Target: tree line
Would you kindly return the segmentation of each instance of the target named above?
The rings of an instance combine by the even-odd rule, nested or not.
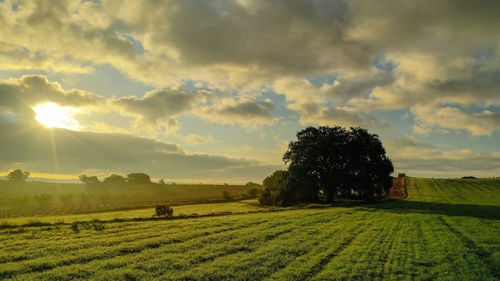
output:
[[[386,156],[386,152],[378,135],[370,133],[365,129],[352,127],[348,129],[338,126],[331,127],[323,126],[319,127],[309,127],[297,133],[297,140],[289,143],[288,149],[282,159],[288,166],[287,170],[279,170],[264,179],[263,186],[259,192],[259,200],[261,204],[270,205],[289,205],[299,203],[321,201],[331,203],[339,199],[348,198],[372,201],[383,198],[392,186],[392,178],[391,174],[394,170],[391,160]]]
[[[152,184],[151,178],[148,174],[142,173],[131,173],[124,176],[116,174],[112,174],[105,178],[104,178],[102,182],[95,176],[88,176],[85,174],[79,175],[79,180],[88,185],[96,185],[102,183],[112,185],[119,185],[128,183],[129,184]],[[164,180],[162,178],[159,182],[160,184],[164,184]]]

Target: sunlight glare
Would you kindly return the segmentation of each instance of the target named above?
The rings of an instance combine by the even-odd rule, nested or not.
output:
[[[50,102],[35,106],[33,109],[35,111],[36,115],[35,119],[41,124],[46,127],[51,128],[62,128],[69,129],[73,130],[78,129],[79,125],[78,121],[73,118],[74,112],[75,114],[75,109],[67,107],[62,107],[54,103]]]

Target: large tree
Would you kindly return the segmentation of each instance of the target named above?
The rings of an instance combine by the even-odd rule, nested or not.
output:
[[[300,202],[318,200],[319,191],[326,195],[326,200],[330,202],[334,201],[336,195],[351,196],[355,194],[366,200],[374,200],[390,189],[392,179],[390,175],[393,171],[392,162],[385,156],[385,151],[380,140],[376,134],[370,134],[367,130],[360,128],[351,128],[350,130],[337,126],[333,127],[309,127],[297,133],[297,141],[292,141],[283,159],[289,166],[289,186],[285,189],[294,195],[286,197]]]

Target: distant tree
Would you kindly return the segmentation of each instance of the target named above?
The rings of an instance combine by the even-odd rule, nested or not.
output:
[[[406,174],[405,173],[398,173],[398,177],[404,177],[402,178],[406,177]]]
[[[222,198],[225,200],[229,200],[233,199],[230,192],[228,191],[222,191]]]
[[[88,176],[85,174],[83,174],[79,176],[79,180],[83,182],[88,185],[95,185],[100,183],[99,179],[95,176]]]
[[[127,175],[127,179],[128,183],[133,184],[149,184],[151,183],[151,179],[150,176],[144,173],[131,173]]]
[[[463,176],[462,179],[477,179],[477,177],[471,176]]]
[[[123,176],[115,174],[111,174],[110,176],[106,177],[103,181],[103,183],[113,185],[121,185],[126,183],[126,178]]]
[[[29,177],[30,173],[26,171],[23,172],[21,169],[16,169],[11,171],[10,171],[8,175],[7,176],[8,179],[15,182],[22,182],[26,180]]]
[[[165,183],[164,179],[160,179],[159,182],[159,184],[164,185]]]
[[[173,209],[171,207],[163,205],[156,207],[155,212],[156,216],[172,216],[173,214]]]

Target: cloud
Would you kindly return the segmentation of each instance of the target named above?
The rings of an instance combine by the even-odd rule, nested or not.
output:
[[[124,115],[132,115],[137,117],[136,127],[152,126],[154,127],[165,126],[171,129],[177,127],[177,117],[186,112],[190,111],[193,106],[195,105],[197,97],[182,90],[171,90],[159,90],[148,92],[141,98],[133,96],[111,99],[109,103],[119,109]]]
[[[79,90],[64,90],[58,82],[49,82],[45,76],[37,75],[27,75],[20,78],[13,78],[0,81],[0,109],[3,108],[4,113],[9,112],[16,118],[32,120],[34,115],[33,107],[38,104],[49,102],[53,102],[63,106],[75,107],[92,106],[98,106],[102,100],[102,98],[87,92]]]
[[[388,156],[392,159],[396,171],[405,171],[409,176],[432,177],[461,177],[467,175],[474,175],[480,177],[488,177],[493,175],[497,175],[500,171],[500,152],[489,153],[485,152],[475,152],[468,149],[458,149],[446,151],[439,150],[433,145],[427,143],[416,141],[412,136],[405,136],[401,138],[390,137],[384,140],[384,147],[386,148]]]
[[[273,89],[278,93],[284,94],[288,102],[287,108],[300,115],[300,124],[338,125],[349,127],[364,127],[382,129],[388,129],[390,126],[385,122],[378,121],[372,116],[353,107],[337,106],[328,103],[328,100],[335,100],[341,103],[345,100],[346,95],[354,91],[360,91],[355,95],[361,95],[366,88],[362,83],[356,87],[349,82],[345,83],[337,80],[332,84],[324,83],[320,86],[316,85],[305,79],[296,79],[288,77],[276,81],[273,85]]]
[[[466,149],[447,151],[440,151],[436,149],[422,149],[409,148],[389,155],[394,162],[396,170],[408,170],[413,172],[412,176],[443,177],[459,177],[471,174],[482,177],[486,176],[497,175],[500,170],[500,153],[496,152],[492,153],[476,152]]]
[[[192,113],[205,120],[212,122],[223,124],[240,124],[245,127],[252,128],[263,125],[270,125],[274,123],[274,120],[271,115],[271,112],[274,108],[273,103],[269,100],[257,101],[246,97],[243,97],[238,99],[228,98],[223,98],[215,102],[215,104],[201,107]]]
[[[204,136],[196,134],[189,134],[183,137],[183,140],[192,145],[197,145],[207,143],[215,143],[215,139],[211,136],[210,135]]]
[[[211,178],[220,180],[229,179],[236,179],[242,182],[250,180],[259,180],[274,170],[275,166],[267,165],[255,160],[205,154],[187,153],[181,150],[178,145],[163,142],[147,138],[134,136],[129,134],[80,132],[54,128],[49,129],[38,126],[22,126],[10,123],[0,122],[0,129],[3,133],[0,139],[0,152],[2,156],[0,163],[0,169],[5,171],[17,167],[38,173],[76,174],[89,170],[100,171],[106,173],[112,172],[123,173],[138,171],[146,172],[156,178]]]
[[[491,135],[496,130],[500,130],[500,113],[486,110],[476,113],[467,113],[457,108],[448,106],[442,107],[438,107],[430,105],[419,105],[412,108],[412,112],[415,116],[416,124],[416,132],[426,134],[434,128],[440,128],[460,130],[467,130],[472,136],[487,135]]]

